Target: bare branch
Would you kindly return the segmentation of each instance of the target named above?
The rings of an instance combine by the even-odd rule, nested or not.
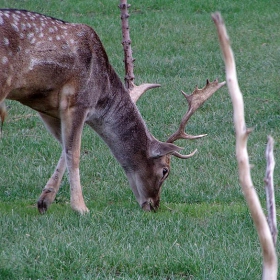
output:
[[[132,52],[130,35],[129,30],[128,18],[129,18],[128,8],[130,7],[130,4],[127,4],[127,0],[120,0],[120,4],[119,7],[121,10],[122,32],[123,38],[122,43],[124,51],[125,76],[125,85],[126,87],[129,91],[131,98],[135,104],[140,97],[140,96],[148,90],[153,88],[160,87],[160,85],[158,84],[143,84],[137,87],[134,83],[135,76],[134,75],[134,63],[135,59],[133,59]]]
[[[133,83],[135,78],[133,70],[134,65],[133,64],[134,60],[132,56],[131,42],[129,30],[128,19],[129,18],[128,9],[130,6],[127,2],[126,0],[120,0],[120,4],[119,7],[121,10],[122,30],[123,38],[122,43],[124,51],[124,55],[125,73],[125,85],[127,89],[132,89],[134,85]]]
[[[233,105],[234,115],[234,122],[236,134],[236,154],[239,172],[239,178],[243,192],[253,219],[255,226],[257,230],[263,254],[263,280],[277,280],[277,257],[269,227],[262,209],[259,199],[252,182],[250,172],[250,168],[247,147],[248,131],[246,127],[244,115],[244,108],[243,97],[238,84],[234,56],[229,41],[225,25],[221,16],[217,11],[212,17],[217,29],[221,48],[224,58],[226,72],[227,84]]]
[[[278,233],[277,228],[276,211],[275,200],[274,190],[273,175],[275,164],[275,162],[273,152],[274,141],[272,137],[268,135],[268,141],[266,151],[267,168],[266,169],[265,182],[266,198],[268,214],[268,223],[272,237],[274,245],[275,246],[276,246],[277,236]]]

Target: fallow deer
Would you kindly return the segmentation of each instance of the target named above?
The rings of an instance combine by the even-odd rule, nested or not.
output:
[[[184,156],[177,153],[182,149],[172,143],[179,138],[193,138],[184,133],[185,125],[189,118],[202,103],[224,84],[217,81],[209,83],[201,90],[196,89],[192,95],[186,96],[189,103],[189,109],[182,121],[179,130],[165,142],[158,141],[148,130],[135,104],[136,99],[145,91],[140,86],[131,91],[127,90],[110,64],[106,53],[98,36],[92,28],[86,25],[70,23],[40,14],[23,10],[0,9],[0,65],[1,69],[0,78],[0,115],[3,123],[6,112],[4,104],[5,99],[16,100],[38,112],[46,127],[62,145],[62,153],[54,172],[44,188],[37,203],[39,212],[43,214],[54,200],[59,188],[64,172],[68,168],[71,194],[71,208],[82,214],[88,211],[83,198],[79,171],[80,151],[82,131],[85,123],[94,129],[107,144],[116,158],[122,166],[137,200],[141,207],[146,211],[156,210],[159,206],[161,186],[169,173],[171,155],[183,158],[188,158],[194,154]]]

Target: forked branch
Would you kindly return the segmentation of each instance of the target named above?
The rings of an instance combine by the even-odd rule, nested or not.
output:
[[[277,257],[272,238],[267,221],[262,209],[259,199],[252,182],[250,172],[250,168],[247,147],[247,141],[249,133],[250,132],[246,127],[244,115],[244,108],[243,97],[239,87],[236,71],[235,62],[232,50],[230,46],[229,40],[224,22],[219,12],[212,15],[212,17],[217,29],[221,48],[223,54],[226,71],[227,84],[233,105],[234,115],[234,123],[236,134],[236,154],[239,172],[239,178],[243,192],[253,219],[259,238],[262,249],[263,257],[263,280],[277,280]]]
[[[127,4],[127,0],[120,0],[120,4],[119,7],[121,11],[122,30],[122,34],[123,38],[122,43],[124,51],[125,76],[125,85],[128,90],[129,90],[131,98],[135,104],[142,94],[148,90],[153,88],[160,87],[160,84],[143,84],[137,87],[134,83],[135,76],[134,75],[134,63],[135,59],[133,59],[132,52],[130,35],[129,30],[128,18],[129,18],[128,8],[130,7],[130,4]]]
[[[179,139],[197,139],[205,136],[208,134],[203,134],[194,136],[189,134],[185,133],[185,128],[190,117],[194,114],[197,109],[203,105],[205,101],[209,99],[216,91],[226,84],[226,81],[219,83],[217,79],[210,83],[208,79],[204,88],[200,89],[198,89],[197,85],[196,87],[192,94],[188,95],[182,91],[182,93],[186,99],[188,103],[188,110],[182,119],[178,130],[169,137],[166,142],[171,143]]]

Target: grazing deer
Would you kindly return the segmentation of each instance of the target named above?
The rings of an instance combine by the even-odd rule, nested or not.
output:
[[[184,128],[189,118],[202,103],[224,84],[217,81],[209,83],[201,90],[196,89],[192,95],[186,97],[189,103],[189,109],[182,122],[178,131],[165,142],[158,141],[148,130],[135,104],[136,100],[145,90],[140,86],[128,91],[109,63],[107,55],[98,36],[92,28],[86,25],[69,23],[43,15],[23,10],[6,10],[0,10],[0,83],[1,87],[0,96],[0,115],[3,123],[5,115],[5,107],[3,103],[5,99],[16,100],[38,112],[46,127],[62,145],[62,153],[55,170],[42,192],[37,203],[39,212],[44,213],[53,201],[58,191],[64,172],[68,168],[71,194],[71,207],[79,213],[89,212],[83,200],[79,169],[81,138],[83,127],[86,123],[95,130],[106,143],[125,171],[130,185],[140,206],[145,210],[149,211],[157,209],[159,205],[161,187],[169,172],[171,155],[187,159],[195,153],[183,156],[178,153],[181,148],[172,143],[177,139],[192,137],[184,134]]]

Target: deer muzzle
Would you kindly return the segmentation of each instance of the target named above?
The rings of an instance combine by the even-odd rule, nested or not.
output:
[[[148,212],[152,211],[154,212],[158,209],[160,201],[161,200],[154,201],[153,199],[149,198],[148,200],[143,203],[142,204],[141,206],[144,211],[148,211]]]

